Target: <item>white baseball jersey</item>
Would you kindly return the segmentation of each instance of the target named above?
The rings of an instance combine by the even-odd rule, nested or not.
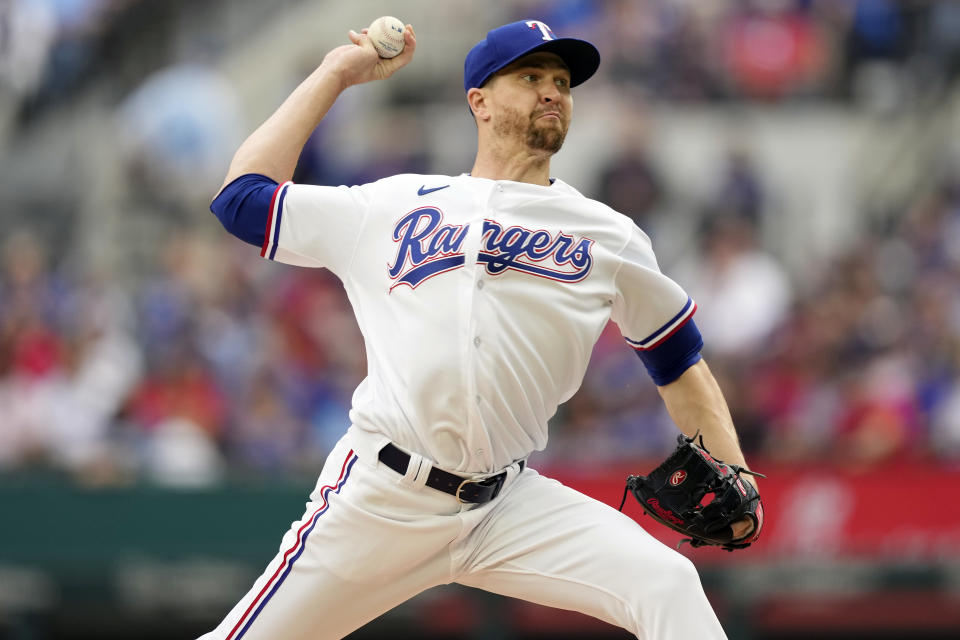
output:
[[[221,623],[201,640],[339,639],[425,589],[454,582],[554,607],[577,610],[628,630],[639,638],[720,640],[726,638],[689,560],[644,532],[631,517],[544,476],[519,461],[546,444],[548,419],[579,387],[596,339],[612,317],[658,384],[674,379],[699,355],[700,335],[689,320],[695,306],[678,286],[659,272],[647,237],[627,219],[557,180],[550,187],[469,177],[401,175],[358,187],[279,186],[274,190],[261,254],[291,264],[327,267],[342,279],[365,339],[370,371],[353,398],[352,425],[330,453],[301,519],[291,524],[274,559]],[[434,467],[423,459],[467,477],[500,471],[502,491],[484,503],[461,502],[458,494],[427,486]],[[234,217],[230,204],[261,188],[248,217],[261,230],[270,180],[256,176],[241,179],[213,209],[240,238],[261,240]],[[411,452],[405,470],[382,463],[380,455],[389,440]]]
[[[648,237],[626,217],[555,179],[550,187],[461,176],[399,175],[361,186],[331,187],[283,183],[274,194],[262,256],[289,264],[328,268],[342,280],[364,337],[368,361],[368,376],[355,391],[350,418],[355,428],[385,436],[398,445],[428,457],[445,469],[467,473],[491,473],[546,446],[548,418],[580,387],[595,341],[611,317],[633,348],[643,349],[656,344],[689,318],[696,308],[683,289],[660,272]]]

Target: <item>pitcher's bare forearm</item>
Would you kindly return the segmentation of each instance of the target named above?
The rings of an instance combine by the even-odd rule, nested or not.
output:
[[[222,188],[241,175],[252,173],[260,173],[280,183],[290,179],[306,141],[344,89],[341,79],[330,70],[321,65],[304,81],[264,123],[247,138],[234,155]]]
[[[221,189],[240,176],[251,173],[262,174],[278,182],[283,182],[291,178],[306,141],[343,91],[350,86],[389,77],[412,59],[417,43],[411,26],[407,25],[404,35],[405,43],[404,52],[392,59],[381,59],[366,36],[366,29],[361,33],[349,32],[351,44],[339,46],[328,53],[319,67],[301,83],[271,116],[245,140],[234,155]]]
[[[692,437],[698,430],[702,434],[705,447],[716,458],[728,464],[738,465],[748,469],[730,413],[720,388],[704,360],[700,360],[674,381],[657,388],[673,420],[684,434]],[[753,531],[754,525],[752,520],[744,518],[733,525],[734,539],[744,538]],[[755,476],[743,474],[744,478],[757,487]]]
[[[688,368],[677,380],[658,389],[673,420],[684,434],[691,436],[699,430],[702,435],[706,448],[717,458],[729,464],[735,464],[748,468],[741,450],[738,437],[727,405],[719,386],[705,361],[701,360],[694,365]],[[744,475],[747,479],[756,484],[752,476]]]

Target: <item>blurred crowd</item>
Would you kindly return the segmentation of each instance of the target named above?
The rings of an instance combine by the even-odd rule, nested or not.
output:
[[[276,267],[260,260],[255,249],[230,237],[215,239],[175,235],[166,240],[158,269],[133,292],[125,291],[101,275],[90,274],[79,279],[55,268],[38,239],[19,233],[5,242],[0,309],[0,468],[40,466],[68,468],[94,483],[143,474],[161,483],[193,485],[216,481],[232,469],[256,472],[313,471],[345,428],[350,395],[364,373],[365,357],[361,338],[338,281],[325,271]]]
[[[4,242],[0,290],[0,469],[46,466],[66,468],[98,481],[139,474],[170,484],[210,483],[230,471],[311,473],[346,427],[351,393],[366,369],[363,342],[339,282],[326,272],[265,263],[252,248],[229,236],[174,234],[166,240],[157,270],[131,293],[101,274],[78,274],[59,268],[37,237],[18,232]],[[833,460],[870,465],[905,457],[948,461],[960,457],[960,187],[949,183],[918,200],[888,232],[870,234],[825,265],[818,280],[798,292],[778,263],[758,246],[750,218],[718,213],[701,232],[702,249],[680,279],[701,306],[696,318],[706,338],[706,356],[724,388],[748,453],[785,461]],[[644,369],[611,324],[598,344],[582,389],[554,418],[546,458],[551,462],[594,465],[656,456],[676,433]]]
[[[232,473],[312,476],[347,425],[351,393],[366,371],[363,342],[339,282],[326,272],[272,264],[212,225],[170,227],[153,262],[141,266],[133,283],[96,267],[78,268],[28,225],[3,236],[0,278],[0,470],[59,469],[96,484],[141,478],[176,487],[217,483]],[[857,241],[800,278],[762,244],[765,214],[775,197],[745,150],[733,150],[712,178],[717,187],[704,211],[693,212],[696,242],[668,272],[696,299],[706,358],[722,384],[748,455],[788,462],[834,460],[869,466],[905,458],[954,464],[960,461],[960,171],[943,170],[944,179],[859,236]],[[598,83],[632,85],[652,102],[796,101],[817,98],[874,110],[909,108],[909,96],[934,94],[953,81],[960,58],[960,3],[878,0],[602,1],[514,2],[515,18],[537,15],[559,31],[576,22],[578,33],[604,42],[605,60]],[[221,176],[227,166],[218,160],[241,119],[211,70],[167,59],[179,67],[162,69],[122,95],[117,116],[146,138],[129,170],[143,208],[170,206],[159,196],[209,168]],[[537,455],[542,464],[601,465],[660,457],[676,432],[640,362],[612,324],[601,336],[582,389],[552,420],[549,449]],[[0,0],[1,38],[9,54],[0,67],[0,84],[17,89],[18,118],[27,126],[38,111],[54,109],[96,69],[107,35],[140,4],[135,0]],[[675,199],[655,160],[641,147],[607,157],[583,191],[630,216],[656,239],[658,215]],[[321,128],[297,172],[300,182],[359,181],[378,171],[427,170],[432,160],[419,152],[388,168],[323,162],[336,151]],[[19,23],[44,38],[11,37]],[[171,121],[144,121],[159,105]]]
[[[655,97],[671,101],[774,100],[827,96],[839,99],[860,97],[888,105],[891,82],[909,87],[916,94],[954,76],[960,66],[960,5],[946,0],[716,0],[708,3],[689,0],[514,0],[507,4],[507,19],[536,16],[562,32],[573,31],[603,43],[604,61],[601,73],[622,85],[636,84]],[[169,63],[176,54],[158,40],[170,29],[186,29],[192,11],[222,4],[223,0],[148,2],[141,0],[3,0],[0,4],[0,42],[5,53],[0,64],[0,81],[22,99],[28,111],[77,91],[90,77],[124,68],[132,40],[148,38],[154,50],[138,63],[143,67]],[[244,0],[232,3],[246,13],[256,4]],[[281,8],[313,0],[282,0]],[[203,47],[216,47],[213,36]]]

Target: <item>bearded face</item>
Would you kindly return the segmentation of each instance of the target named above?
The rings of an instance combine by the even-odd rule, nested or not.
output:
[[[569,118],[550,106],[541,106],[530,114],[525,114],[511,106],[504,108],[494,124],[494,130],[498,136],[508,139],[522,139],[529,149],[553,154],[559,151],[562,146],[569,127]],[[555,113],[556,117],[544,116],[549,113]]]

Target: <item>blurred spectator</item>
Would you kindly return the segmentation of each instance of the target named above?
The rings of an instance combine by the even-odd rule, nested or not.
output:
[[[49,0],[6,0],[0,4],[0,88],[4,89],[3,94],[11,93],[18,98],[31,95],[38,89],[44,74],[51,49],[57,33],[57,17]]]
[[[681,269],[678,279],[698,305],[697,322],[705,335],[708,352],[733,357],[742,357],[755,352],[784,318],[792,299],[791,284],[783,267],[771,256],[756,246],[754,228],[744,219],[735,217],[709,219],[702,241],[703,253]]]
[[[931,446],[937,457],[957,460],[960,459],[960,382],[955,382],[937,408],[933,416]]]
[[[269,375],[264,375],[253,384],[247,394],[238,397],[240,404],[237,408],[234,426],[228,434],[228,451],[231,460],[239,469],[276,473],[291,467],[304,455],[304,448],[307,443],[305,426],[302,421],[292,414],[284,401],[284,393],[278,382]]]
[[[856,373],[849,372],[841,384],[843,404],[838,420],[837,434],[831,451],[837,461],[853,467],[867,467],[896,458],[902,459],[912,451],[917,452],[916,445],[922,435],[910,367],[903,354],[895,352],[876,356]]]
[[[628,146],[617,155],[611,158],[606,166],[600,170],[597,198],[619,212],[629,217],[641,228],[649,232],[649,220],[662,200],[665,191],[662,181],[645,150],[639,146]]]
[[[890,59],[900,58],[905,54],[908,43],[903,4],[892,0],[855,0],[851,26],[848,41],[848,59],[854,67],[863,60]]]
[[[85,476],[102,477],[118,472],[111,442],[113,425],[128,395],[141,375],[143,364],[141,353],[131,334],[127,321],[131,320],[130,305],[125,295],[104,281],[91,279],[82,283],[83,295],[77,294],[73,305],[67,356],[56,403],[51,408],[50,436],[52,450],[65,467]]]
[[[774,100],[797,95],[807,95],[822,89],[829,55],[823,34],[811,14],[798,8],[787,2],[749,2],[743,4],[743,9],[730,16],[723,28],[723,47],[728,78],[738,94],[757,99]]]
[[[709,219],[723,217],[739,218],[755,229],[761,228],[763,210],[765,205],[765,195],[762,183],[755,166],[748,152],[740,148],[733,148],[728,151],[721,175],[721,181],[716,194],[708,203],[706,215]]]
[[[926,19],[925,29],[929,34],[928,44],[929,48],[930,61],[950,78],[955,77],[960,69],[960,4],[953,2],[934,2],[931,6]]]
[[[224,169],[245,134],[235,94],[229,83],[213,68],[197,63],[181,63],[156,72],[150,76],[125,99],[118,111],[118,126],[124,148],[129,157],[131,175],[138,190],[144,190],[160,202],[185,203],[189,206],[208,199],[212,185],[219,185]]]
[[[0,463],[15,465],[24,460],[44,461],[50,454],[50,442],[48,437],[49,413],[57,398],[58,381],[66,364],[67,344],[57,325],[58,292],[47,271],[46,256],[39,239],[27,231],[16,231],[4,242],[0,278],[0,369],[4,377],[0,381],[0,435]]]
[[[150,481],[162,486],[181,488],[200,488],[212,485],[221,480],[225,470],[221,455],[203,431],[194,423],[187,419],[174,416],[162,420],[148,438],[144,461],[146,476]]]
[[[220,390],[216,380],[200,358],[188,344],[169,344],[164,355],[154,360],[150,372],[133,392],[130,400],[129,417],[136,427],[148,433],[157,429],[171,419],[179,419],[187,421],[213,442],[223,438],[226,427],[226,399]]]

